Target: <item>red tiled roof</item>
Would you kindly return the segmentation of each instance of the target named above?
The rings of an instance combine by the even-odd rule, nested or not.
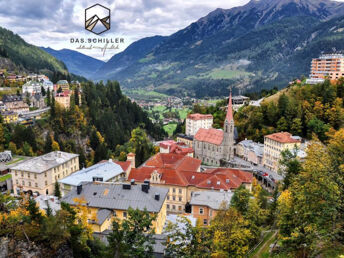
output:
[[[115,161],[113,162],[121,166],[124,172],[125,171],[131,166],[131,161]]]
[[[238,188],[242,183],[251,183],[253,176],[251,173],[242,171],[241,170],[220,168],[208,170],[204,172],[186,171],[175,170],[167,168],[141,167],[136,169],[132,169],[130,174],[128,180],[135,179],[135,181],[142,182],[147,179],[149,180],[153,171],[157,171],[161,175],[161,179],[162,183],[169,185],[186,186],[194,186],[199,188],[212,189],[226,189],[224,190],[234,189]]]
[[[168,153],[158,153],[148,160],[143,166],[147,166],[159,168],[168,168],[182,170],[193,171],[197,171],[201,164],[201,160],[200,160],[186,156],[180,154]]]
[[[212,119],[214,117],[210,114],[202,114],[196,113],[194,114],[189,114],[187,117],[188,119],[195,120]]]
[[[199,141],[206,142],[218,145],[222,145],[221,144],[223,140],[223,131],[221,130],[212,128],[208,129],[200,128],[197,132],[195,136],[195,139]]]
[[[177,143],[173,140],[167,140],[162,142],[158,145],[163,148],[167,148],[173,145],[174,144],[175,144]]]
[[[271,135],[266,135],[265,137],[278,142],[283,143],[297,143],[301,142],[300,140],[292,138],[292,134],[291,134],[287,132],[278,132],[280,133],[269,134]]]

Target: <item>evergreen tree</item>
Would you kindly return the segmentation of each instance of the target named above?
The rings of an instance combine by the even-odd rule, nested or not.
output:
[[[54,195],[60,199],[62,197],[59,183],[56,181],[54,187]]]

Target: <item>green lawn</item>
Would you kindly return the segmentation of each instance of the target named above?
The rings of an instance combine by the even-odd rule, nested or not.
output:
[[[10,165],[20,161],[24,160],[24,157],[13,157],[13,160],[7,163],[6,164],[6,165]]]
[[[3,176],[0,176],[0,182],[6,181],[6,180],[11,178],[11,174],[7,174]]]
[[[177,123],[171,123],[166,125],[162,128],[168,133],[169,136],[172,136],[175,129],[176,129],[177,125]]]

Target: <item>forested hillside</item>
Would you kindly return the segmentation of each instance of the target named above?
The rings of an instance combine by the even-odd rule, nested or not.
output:
[[[156,139],[160,139],[164,137],[165,133],[159,125],[152,124],[147,115],[139,106],[129,100],[121,91],[118,82],[106,82],[106,84],[100,83],[95,84],[91,82],[83,83],[81,89],[75,87],[74,92],[82,91],[82,103],[73,94],[71,108],[67,111],[55,103],[54,99],[48,99],[51,108],[49,117],[38,121],[34,127],[27,127],[12,124],[8,125],[0,123],[0,145],[5,149],[9,149],[14,153],[32,156],[37,155],[55,150],[61,150],[80,154],[80,162],[82,166],[88,166],[101,160],[111,157],[118,158],[121,153],[117,151],[119,146],[123,145],[131,139],[131,142],[125,145],[125,149],[121,148],[122,156],[131,151],[136,152],[138,165],[141,163],[155,151],[151,143],[148,142],[148,135]],[[138,145],[139,140],[142,144]]]
[[[60,61],[55,58],[38,47],[31,45],[26,42],[18,35],[6,29],[0,27],[0,57],[9,59],[16,65],[18,70],[22,70],[24,69],[31,72],[46,72],[44,73],[60,72],[64,74],[68,73],[66,66]],[[7,67],[1,67],[4,68],[9,68]]]

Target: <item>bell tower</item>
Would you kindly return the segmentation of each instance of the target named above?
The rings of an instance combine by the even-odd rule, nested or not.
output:
[[[230,92],[228,106],[226,117],[224,122],[224,126],[223,131],[224,131],[223,144],[223,159],[228,160],[229,160],[233,159],[234,155],[234,146],[235,142],[234,137],[234,121],[233,117],[232,100],[232,92],[230,89]]]

